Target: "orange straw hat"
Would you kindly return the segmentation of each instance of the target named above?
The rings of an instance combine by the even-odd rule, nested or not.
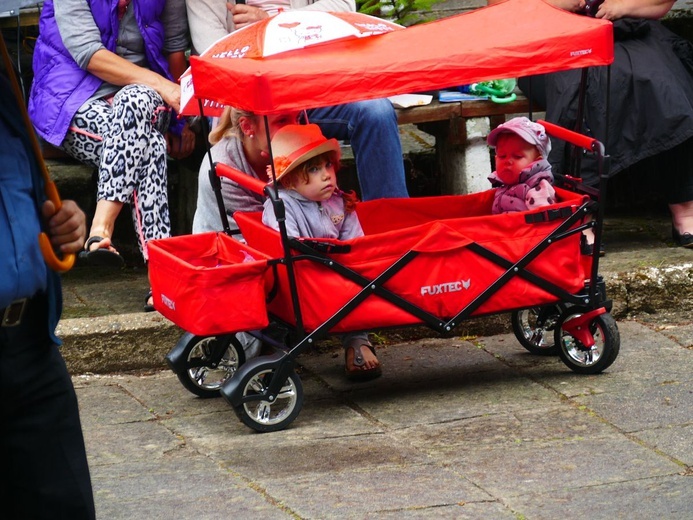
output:
[[[324,137],[318,125],[313,124],[305,125],[286,125],[277,131],[271,141],[276,176],[277,180],[307,160],[329,151],[336,152],[338,159],[341,155],[339,143],[336,139],[328,139]],[[271,166],[268,166],[268,173],[271,180]]]

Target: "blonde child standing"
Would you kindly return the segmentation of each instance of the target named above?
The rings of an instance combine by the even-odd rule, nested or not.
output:
[[[277,131],[271,141],[275,172],[279,186],[278,195],[284,202],[286,213],[286,228],[290,237],[332,238],[346,240],[364,235],[355,210],[356,199],[353,193],[344,193],[337,187],[336,172],[339,168],[340,148],[336,139],[326,139],[316,124],[303,125],[287,125]],[[372,379],[381,375],[381,367],[367,333],[343,335],[342,340],[345,350],[345,373],[348,378],[358,380]],[[270,200],[264,202],[263,223],[275,229],[279,228]]]
[[[516,117],[500,125],[490,133],[487,139],[488,144],[496,149],[495,159],[496,169],[489,177],[492,186],[496,188],[492,210],[494,214],[529,210],[554,203],[556,199],[555,191],[552,185],[554,180],[550,165],[546,159],[551,149],[551,142],[543,126],[524,117]]]

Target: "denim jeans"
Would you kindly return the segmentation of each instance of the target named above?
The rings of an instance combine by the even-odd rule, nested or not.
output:
[[[322,108],[307,110],[309,122],[318,124],[326,137],[341,140],[349,140],[355,156],[358,178],[361,189],[361,196],[364,201],[380,198],[408,197],[405,177],[401,144],[395,111],[388,99],[376,99]]]

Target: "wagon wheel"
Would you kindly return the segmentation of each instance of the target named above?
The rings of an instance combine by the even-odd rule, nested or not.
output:
[[[176,373],[179,380],[184,387],[192,393],[203,398],[220,397],[219,389],[224,382],[235,374],[238,369],[245,361],[245,352],[240,342],[233,334],[214,336],[195,336],[190,333],[182,356],[184,360],[183,369]]]
[[[249,427],[260,432],[278,431],[284,429],[298,416],[303,404],[303,390],[301,381],[297,374],[292,369],[279,391],[272,401],[268,400],[255,400],[245,401],[247,397],[264,393],[268,388],[275,370],[259,368],[255,371],[251,371],[248,379],[243,388],[242,398],[245,400],[241,405],[234,406],[234,410],[242,422]]]
[[[562,328],[565,322],[583,315],[578,308],[571,308],[564,312],[559,321],[554,333],[559,355],[564,363],[574,372],[582,374],[597,374],[609,367],[615,361],[620,349],[620,335],[614,318],[608,313],[601,314],[594,317],[589,326],[595,342],[593,348],[587,348],[582,342]]]
[[[511,316],[511,321],[514,334],[522,346],[531,353],[537,355],[558,355],[558,348],[554,340],[554,330],[559,319],[566,309],[565,304],[559,304],[535,307],[514,311]]]

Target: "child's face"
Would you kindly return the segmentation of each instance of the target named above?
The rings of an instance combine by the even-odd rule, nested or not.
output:
[[[334,164],[329,160],[320,160],[309,165],[306,171],[307,175],[307,179],[296,176],[292,188],[307,199],[318,202],[326,200],[330,198],[336,189],[336,177]]]
[[[515,134],[509,133],[504,133],[498,136],[496,147],[496,173],[499,179],[506,185],[513,185],[518,183],[520,172],[540,157],[540,153],[536,147]]]
[[[290,124],[298,124],[301,113],[300,111],[294,111],[281,114],[273,115],[268,116],[268,122],[270,138],[273,138],[275,133],[281,128]],[[262,151],[266,155],[269,165],[269,146],[267,142],[266,135],[265,125],[263,116],[258,116],[258,122],[255,136]]]

